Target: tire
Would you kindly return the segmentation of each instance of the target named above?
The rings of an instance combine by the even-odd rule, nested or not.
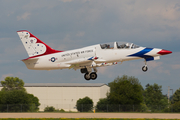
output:
[[[90,77],[93,81],[94,80],[98,77],[97,76],[96,72],[92,72],[90,75]]]
[[[147,66],[143,66],[142,69],[142,71],[146,72],[148,69],[148,67]]]
[[[91,78],[90,75],[88,74],[90,73],[85,73],[84,77],[88,82]]]

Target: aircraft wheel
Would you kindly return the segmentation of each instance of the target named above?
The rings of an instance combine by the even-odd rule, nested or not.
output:
[[[146,72],[148,69],[148,67],[147,66],[143,66],[142,69],[142,71]]]
[[[88,82],[91,78],[90,75],[88,74],[90,73],[85,73],[84,77]]]
[[[97,76],[96,72],[92,72],[90,75],[90,77],[93,81],[94,80],[98,77]]]

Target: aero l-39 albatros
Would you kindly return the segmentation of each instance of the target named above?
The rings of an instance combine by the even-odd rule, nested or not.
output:
[[[136,45],[132,43],[122,42],[115,42],[102,44],[98,44],[90,46],[72,50],[64,51],[55,50],[50,47],[35,36],[28,31],[26,30],[21,30],[17,32],[29,56],[29,58],[21,60],[24,62],[28,69],[37,70],[47,70],[64,69],[71,68],[75,70],[80,69],[80,73],[84,73],[84,78],[87,80],[91,80],[89,79],[95,80],[97,77],[97,67],[99,67],[115,65],[119,62],[121,63],[125,61],[140,59],[144,59],[145,61],[145,65],[141,68],[144,72],[148,70],[147,63],[147,61],[157,60],[160,59],[160,56],[172,53],[172,52],[167,50],[154,48],[141,47]]]

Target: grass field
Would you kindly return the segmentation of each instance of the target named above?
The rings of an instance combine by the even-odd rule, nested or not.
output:
[[[123,118],[124,119],[120,118],[4,118],[0,119],[1,120],[180,120],[180,119],[149,119],[135,118],[137,119]]]

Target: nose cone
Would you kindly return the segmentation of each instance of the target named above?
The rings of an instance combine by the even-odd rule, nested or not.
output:
[[[172,52],[167,50],[163,50],[163,49],[156,54],[158,54],[162,55],[171,54]]]

